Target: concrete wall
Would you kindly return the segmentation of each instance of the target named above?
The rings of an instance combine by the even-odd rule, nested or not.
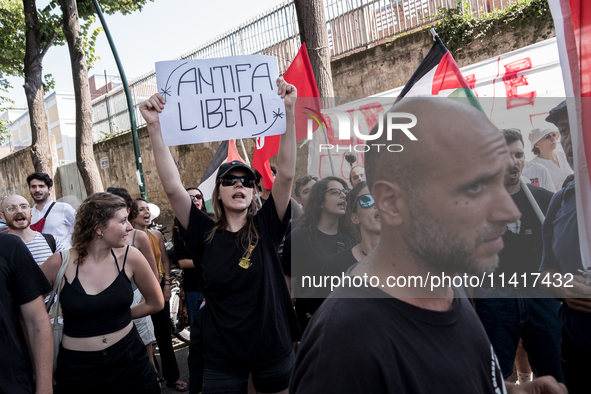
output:
[[[30,153],[30,146],[29,146],[10,155],[0,160],[0,196],[3,197],[9,195],[18,194],[26,198],[31,205],[33,201],[29,194],[26,179],[28,175],[34,172],[34,169]]]
[[[384,44],[332,61],[331,64],[335,97],[365,97],[396,88],[405,85],[433,45],[433,39],[427,28],[419,31],[400,37],[389,43]],[[539,23],[538,19],[533,19],[526,29],[521,26],[510,26],[496,27],[486,36],[472,42],[456,50],[453,55],[460,68],[469,65],[515,50],[514,45],[517,41],[519,48],[544,40],[542,37],[536,37],[535,30]],[[554,28],[551,33],[547,38],[555,37]]]

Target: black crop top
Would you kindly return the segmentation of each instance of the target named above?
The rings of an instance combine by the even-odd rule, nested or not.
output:
[[[76,275],[71,284],[66,280],[60,296],[60,300],[64,321],[64,334],[73,337],[80,338],[98,336],[118,331],[128,325],[131,321],[131,313],[130,306],[133,300],[133,293],[130,280],[125,273],[124,268],[129,246],[126,250],[123,266],[120,271],[115,255],[112,251],[119,274],[116,278],[108,287],[98,294],[94,295],[87,295],[78,278],[78,265],[76,269]]]

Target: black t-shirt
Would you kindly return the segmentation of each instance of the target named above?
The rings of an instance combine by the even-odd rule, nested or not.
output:
[[[178,222],[175,217],[175,224],[173,228],[173,233],[174,255],[177,262],[183,259],[189,259],[193,260],[194,267],[198,265],[198,263],[191,255],[183,240],[180,238],[178,228]],[[182,287],[185,291],[194,292],[200,291],[198,276],[197,272],[195,268],[185,268],[183,271]]]
[[[453,394],[460,393],[497,394],[506,393],[502,376],[493,350],[485,331],[468,299],[456,298],[448,311],[439,312],[422,309],[392,297],[382,298],[386,295],[378,288],[339,288],[326,300],[312,319],[301,341],[290,386],[290,394],[316,394],[335,393],[344,394],[373,393]]]
[[[186,232],[180,226],[179,233],[190,252],[201,265],[205,296],[207,301],[203,311],[202,336],[204,362],[207,367],[228,373],[247,372],[264,365],[272,364],[292,351],[292,334],[297,339],[297,334],[290,330],[296,320],[277,252],[278,246],[284,235],[290,215],[289,207],[283,219],[278,218],[272,195],[252,219],[260,237],[256,245],[239,245],[241,234],[228,231],[218,231],[210,244],[204,241],[215,223],[195,207],[191,207],[189,226]]]
[[[0,234],[0,348],[2,353],[0,361],[0,392],[13,393],[34,393],[35,389],[32,366],[27,346],[19,319],[20,313],[20,306],[28,303],[45,294],[50,292],[52,288],[25,245],[17,236],[6,234]]]
[[[499,254],[499,267],[496,271],[497,274],[503,272],[507,275],[538,272],[541,263],[543,247],[542,230],[542,224],[535,212],[524,191],[520,190],[519,192],[512,195],[513,200],[522,214],[521,218],[515,223],[509,225],[507,230],[503,236],[504,248]],[[544,215],[546,214],[553,193],[543,188],[531,185],[527,185]],[[510,280],[507,276],[505,280]]]
[[[335,255],[328,259],[325,263],[322,271],[322,275],[335,276],[340,276],[344,273],[353,265],[357,263],[357,261],[352,252],[352,247]]]
[[[326,234],[316,229],[310,234],[307,233],[307,229],[303,227],[297,227],[291,231],[291,276],[296,279],[292,283],[292,287],[295,290],[293,294],[295,298],[310,298],[319,295],[315,288],[311,287],[301,287],[301,276],[320,276],[324,265],[327,260],[336,254],[352,247],[352,238],[346,231],[339,229],[338,233],[333,235]]]

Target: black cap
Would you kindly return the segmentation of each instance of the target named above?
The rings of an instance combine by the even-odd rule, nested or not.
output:
[[[223,163],[220,167],[217,174],[216,179],[219,179],[225,175],[231,170],[237,168],[246,170],[253,180],[255,179],[255,175],[253,171],[250,166],[247,165],[240,161],[236,160],[231,162]]]
[[[549,116],[544,119],[548,122],[553,124],[557,126],[558,121],[563,115],[567,114],[567,111],[566,100],[562,102],[557,106],[549,111]]]

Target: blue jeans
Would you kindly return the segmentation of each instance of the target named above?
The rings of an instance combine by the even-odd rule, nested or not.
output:
[[[204,297],[203,292],[197,291],[185,291],[185,295],[187,302],[187,307],[189,318],[189,325],[192,325],[195,314],[197,309]]]
[[[261,368],[255,368],[251,372],[253,384],[256,391],[262,393],[276,393],[284,390],[288,388],[295,360],[293,351],[277,362]],[[248,384],[249,372],[237,373],[228,373],[210,369],[205,366],[203,378],[203,394],[246,394],[248,391]]]
[[[544,295],[542,290],[532,289],[525,290],[517,289],[492,289],[486,290],[483,298],[476,298],[475,305],[477,313],[486,331],[500,363],[501,370],[506,380],[512,373],[515,357],[520,337],[523,341],[523,346],[528,355],[529,362],[533,372],[537,375],[550,375],[560,382],[565,382],[560,361],[560,351],[562,327],[558,316],[559,302],[549,298],[526,298],[527,294],[533,297]]]

